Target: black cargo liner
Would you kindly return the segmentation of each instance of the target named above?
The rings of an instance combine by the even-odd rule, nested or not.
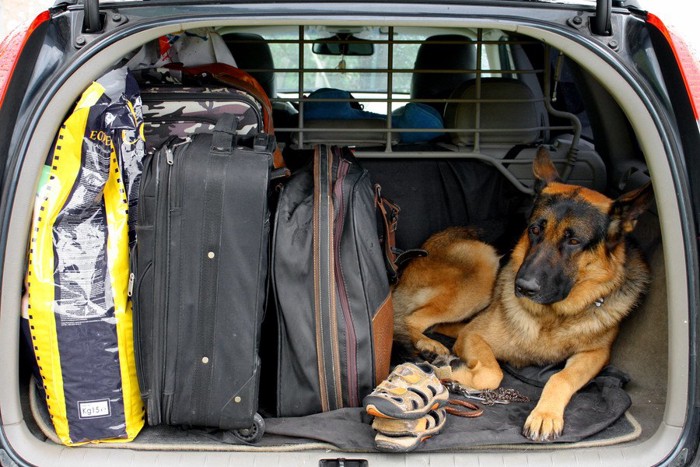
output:
[[[477,419],[450,417],[443,432],[418,448],[421,452],[433,452],[476,449],[491,446],[507,447],[527,444],[529,448],[572,448],[616,444],[650,436],[660,421],[664,399],[663,388],[649,389],[637,374],[643,363],[629,361],[633,358],[648,361],[641,349],[647,345],[643,337],[635,336],[625,323],[617,346],[628,356],[623,363],[616,361],[574,397],[567,409],[567,424],[565,432],[555,443],[532,443],[519,432],[540,391],[537,380],[549,376],[553,368],[532,368],[507,372],[502,387],[513,388],[530,397],[532,402],[484,407],[486,415]],[[482,161],[450,159],[368,159],[360,162],[369,170],[374,181],[382,183],[384,194],[402,204],[397,241],[401,247],[411,247],[432,233],[450,225],[473,224],[480,228],[487,239],[500,246],[505,255],[523,228],[530,197],[517,190],[494,168]],[[183,450],[300,450],[324,448],[353,452],[370,452],[375,451],[370,417],[360,408],[347,408],[328,413],[294,418],[266,418],[266,435],[254,446],[245,444],[228,432],[163,426],[146,427],[132,443],[100,444],[104,447],[127,447],[131,449],[162,450],[177,448]],[[654,253],[659,245],[655,215],[647,214],[642,219],[638,237],[645,250]],[[31,410],[43,435],[51,439],[53,430],[43,403],[32,388],[30,395]],[[641,322],[635,315],[652,313],[646,305],[633,313],[633,320]],[[663,366],[647,366],[646,372],[663,370]],[[274,345],[277,339],[272,336],[267,339]],[[263,373],[266,364],[263,350]],[[666,377],[654,375],[656,381]],[[307,151],[297,155],[305,158]],[[275,315],[268,310],[268,317]]]

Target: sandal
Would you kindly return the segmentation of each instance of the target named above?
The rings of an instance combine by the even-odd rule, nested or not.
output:
[[[382,434],[393,437],[410,436],[415,437],[424,434],[434,434],[434,427],[441,428],[444,423],[444,419],[446,418],[447,408],[442,408],[430,412],[426,415],[417,419],[399,419],[375,418],[372,424],[372,428]]]
[[[453,371],[464,365],[460,358],[454,355],[439,355],[429,362],[431,366],[433,366],[435,373],[440,380],[453,380]]]
[[[401,419],[389,419],[375,418],[372,427],[379,432],[375,437],[375,444],[378,450],[389,452],[409,452],[415,449],[422,442],[434,435],[438,434],[445,425],[446,417],[445,409],[432,410],[426,415],[418,419],[409,420]]]
[[[364,398],[363,404],[367,413],[376,417],[395,419],[417,419],[426,415],[429,411],[438,409],[446,404],[450,394],[437,377],[432,366],[426,363],[405,363],[395,367],[387,379],[380,383],[373,392]]]

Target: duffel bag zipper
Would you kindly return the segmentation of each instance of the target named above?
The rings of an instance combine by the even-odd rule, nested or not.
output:
[[[343,186],[344,180],[351,164],[345,159],[339,156],[334,189],[334,197],[338,210],[336,220],[334,224],[334,273],[338,289],[339,301],[346,327],[347,378],[348,390],[348,402],[351,407],[355,407],[359,405],[358,397],[356,341],[357,339],[347,292],[347,288],[342,269],[340,256],[341,242],[344,228],[345,208]]]

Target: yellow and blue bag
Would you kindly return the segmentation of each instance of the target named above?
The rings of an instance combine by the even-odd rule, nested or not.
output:
[[[144,409],[136,376],[131,304],[128,294],[130,272],[129,259],[130,239],[134,238],[133,224],[144,151],[141,105],[137,84],[124,68],[107,74],[87,88],[59,130],[37,191],[28,256],[23,314],[26,318],[43,394],[57,435],[65,445],[76,445],[91,442],[132,440],[144,425]]]

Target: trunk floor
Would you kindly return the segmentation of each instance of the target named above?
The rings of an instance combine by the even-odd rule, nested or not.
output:
[[[456,451],[490,448],[508,449],[527,448],[557,449],[607,446],[639,439],[643,428],[630,412],[630,398],[622,387],[628,376],[613,367],[608,367],[595,379],[575,395],[566,410],[564,434],[554,443],[532,443],[521,434],[522,424],[534,406],[541,390],[539,381],[549,377],[556,367],[518,369],[506,369],[502,387],[511,388],[530,398],[530,402],[517,402],[488,406],[478,403],[484,410],[484,414],[476,418],[466,418],[450,415],[441,433],[421,444],[415,451],[422,452]],[[347,452],[375,452],[374,433],[371,427],[371,419],[362,408],[347,408],[326,413],[290,418],[267,418],[264,438],[255,445],[246,444],[227,431],[182,428],[169,426],[145,427],[132,443],[103,443],[100,447],[127,447],[134,450],[239,451],[293,451],[323,449],[339,450]],[[51,441],[59,443],[54,431],[45,405],[34,385],[29,383],[29,405],[40,432]]]

